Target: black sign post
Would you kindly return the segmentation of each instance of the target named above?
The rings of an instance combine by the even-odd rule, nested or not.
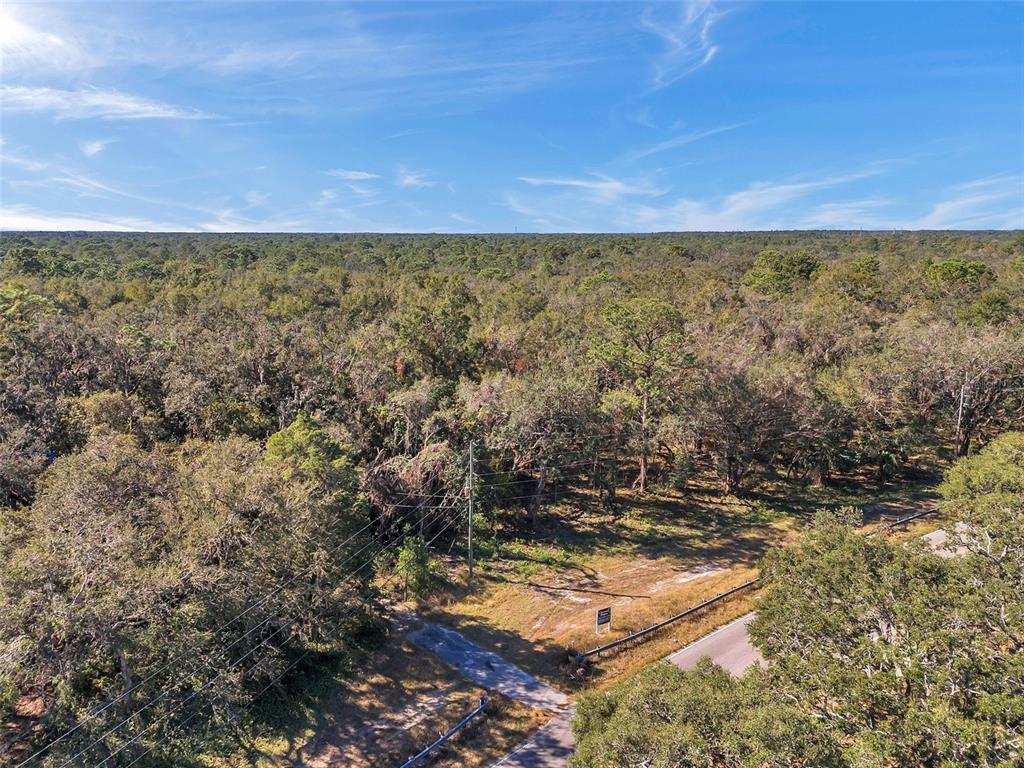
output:
[[[595,630],[597,633],[601,633],[603,627],[610,632],[611,626],[611,622],[612,610],[610,606],[606,608],[598,609],[596,612],[596,625]]]

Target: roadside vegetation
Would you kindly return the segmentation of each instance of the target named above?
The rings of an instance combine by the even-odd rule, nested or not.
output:
[[[796,545],[773,551],[765,561],[766,586],[749,634],[767,662],[736,679],[705,658],[694,672],[683,672],[666,663],[655,664],[611,692],[584,696],[574,725],[580,746],[572,764],[581,768],[629,765],[670,766],[795,766],[1016,765],[1024,750],[1024,436],[1015,431],[993,441],[977,455],[959,460],[941,485],[943,515],[950,525],[963,523],[948,544],[958,555],[941,557],[920,543],[863,537],[854,530],[861,519],[826,511]]]
[[[613,601],[615,634],[640,626],[744,579],[771,547],[791,541],[823,507],[858,506],[873,514],[925,504],[942,470],[1024,419],[1024,237],[1016,233],[767,233],[625,236],[55,235],[6,233],[0,241],[0,715],[6,723],[0,754],[21,758],[45,747],[36,764],[182,765],[243,755],[256,738],[281,745],[266,724],[307,737],[312,711],[286,706],[310,684],[309,669],[335,669],[333,696],[360,684],[350,669],[377,674],[391,611],[407,600],[538,674],[554,680],[567,647],[591,644],[593,609]],[[663,651],[671,641],[661,639],[604,667],[588,684],[609,686]],[[467,483],[475,496],[476,580],[465,585]],[[492,723],[508,737],[533,716],[508,707]],[[445,710],[423,730],[443,730],[463,713]],[[709,624],[748,607],[740,599],[705,619]],[[266,715],[268,706],[294,717],[291,726]],[[664,636],[683,643],[689,630]]]

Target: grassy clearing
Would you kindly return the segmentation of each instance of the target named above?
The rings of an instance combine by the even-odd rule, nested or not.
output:
[[[930,505],[933,494],[927,486],[894,483],[879,489],[855,479],[825,488],[769,485],[743,499],[719,495],[712,480],[696,481],[688,492],[662,491],[642,495],[620,491],[620,509],[612,514],[588,491],[575,490],[545,509],[535,534],[514,536],[506,530],[480,544],[478,576],[472,590],[458,585],[429,605],[430,618],[451,626],[541,678],[563,688],[604,686],[696,639],[753,608],[755,595],[742,593],[658,633],[645,642],[600,659],[593,677],[581,684],[569,681],[563,671],[567,648],[584,650],[659,621],[756,575],[756,565],[769,548],[790,543],[821,507],[860,506],[871,524],[882,514],[907,514]],[[614,632],[597,636],[594,627],[594,611],[611,606]],[[455,584],[464,584],[465,570],[457,563],[452,571]]]
[[[752,591],[739,593],[706,610],[684,619],[652,635],[641,643],[616,653],[595,660],[595,665],[585,681],[578,685],[576,689],[601,690],[609,688],[638,672],[647,665],[663,659],[669,655],[756,608],[757,593]]]
[[[870,524],[882,514],[907,514],[930,505],[933,497],[926,486],[892,485],[877,491],[854,481],[825,489],[770,486],[742,500],[718,495],[711,482],[697,484],[688,492],[620,493],[620,507],[613,515],[588,491],[575,490],[544,510],[538,530],[526,536],[506,528],[478,530],[478,569],[473,589],[467,588],[464,561],[450,560],[451,586],[418,611],[458,631],[563,690],[604,689],[756,607],[756,591],[743,592],[652,635],[648,640],[599,659],[587,679],[572,681],[563,672],[567,648],[583,650],[652,624],[751,578],[767,549],[791,542],[819,508],[849,505],[864,508]],[[222,768],[298,765],[394,766],[432,741],[474,707],[483,692],[429,654],[416,651],[398,637],[383,638],[343,670],[304,689],[304,703],[285,718],[229,761],[210,764]],[[492,694],[489,712],[436,757],[432,765],[477,767],[490,764],[546,721],[548,715]],[[594,610],[611,606],[614,632],[596,635]],[[909,538],[939,526],[938,520],[927,518],[893,535]]]

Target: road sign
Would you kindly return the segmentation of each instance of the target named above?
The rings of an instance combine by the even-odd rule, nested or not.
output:
[[[606,608],[598,609],[596,612],[596,632],[601,632],[603,627],[610,632],[611,626],[611,620],[612,610],[610,606]]]

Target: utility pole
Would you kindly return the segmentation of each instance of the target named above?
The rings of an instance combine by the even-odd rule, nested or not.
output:
[[[956,431],[954,451],[955,456],[961,456],[962,436],[962,430],[963,416],[965,401],[965,396],[967,388],[967,380],[968,374],[965,368],[963,375],[963,382],[960,389],[959,405],[958,407]]]
[[[475,441],[471,440],[469,444],[469,452],[467,486],[468,498],[468,579],[470,584],[472,584],[473,576],[473,519],[475,488],[474,475],[475,470],[474,455]]]

